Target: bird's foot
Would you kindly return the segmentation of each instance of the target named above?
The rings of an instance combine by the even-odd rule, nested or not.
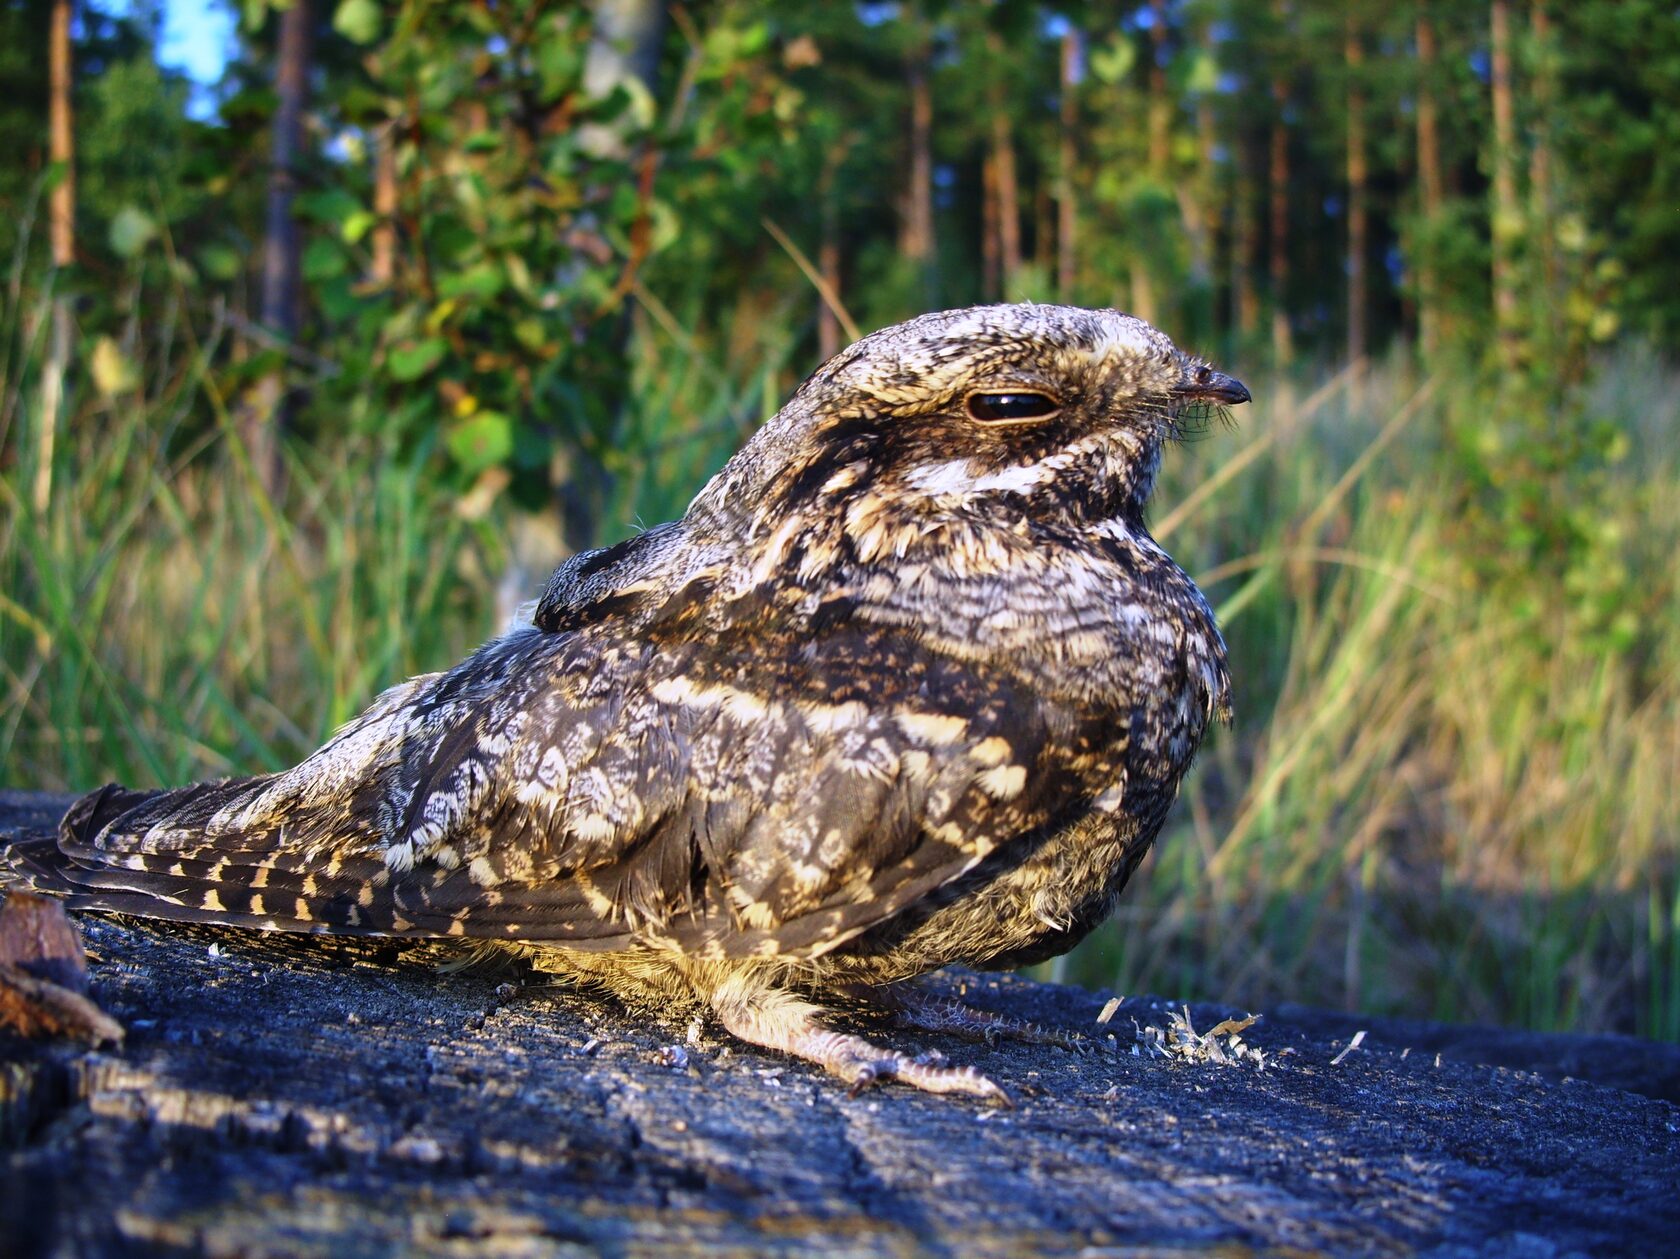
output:
[[[847,992],[863,1006],[885,1012],[896,1025],[907,1029],[954,1035],[991,1044],[1000,1038],[1076,1050],[1088,1048],[1090,1043],[1077,1033],[975,1008],[961,1001],[928,991],[912,981],[875,988],[857,987]]]
[[[826,1010],[785,992],[746,980],[730,980],[712,995],[712,1005],[724,1027],[740,1039],[810,1061],[850,1084],[853,1096],[881,1080],[894,1079],[930,1093],[967,1095],[1011,1106],[1009,1096],[999,1085],[971,1067],[951,1067],[937,1050],[915,1056],[877,1046],[865,1038],[826,1027],[820,1020]]]
[[[829,1032],[826,1036],[838,1038],[845,1043],[841,1051],[823,1064],[827,1070],[851,1082],[851,1095],[855,1096],[882,1079],[895,1079],[927,1092],[963,1094],[997,1102],[1006,1107],[1013,1106],[1010,1097],[999,1085],[972,1067],[952,1067],[938,1050],[930,1050],[914,1057],[901,1052],[883,1049],[859,1036]]]

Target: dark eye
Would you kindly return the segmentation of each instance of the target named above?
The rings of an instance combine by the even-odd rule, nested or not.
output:
[[[976,420],[984,422],[1021,422],[1047,418],[1060,411],[1060,403],[1054,398],[1044,393],[1028,391],[975,393],[968,396],[967,404],[970,415]]]

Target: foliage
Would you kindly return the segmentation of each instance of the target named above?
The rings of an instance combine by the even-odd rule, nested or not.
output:
[[[314,285],[317,315],[332,340],[357,352],[322,389],[331,413],[352,430],[412,449],[421,441],[437,440],[462,489],[477,479],[514,477],[529,501],[540,501],[554,450],[572,449],[600,466],[621,411],[617,387],[625,372],[623,324],[626,290],[642,251],[652,247],[657,207],[636,172],[652,153],[639,144],[651,126],[651,103],[621,83],[591,93],[585,82],[592,36],[586,11],[531,4],[478,8],[418,2],[394,10],[388,37],[365,57],[368,83],[342,103],[358,152],[387,147],[395,204],[384,224],[369,188],[330,186],[309,192],[298,207],[314,229],[304,256],[305,275]],[[368,248],[380,229],[395,234],[400,261],[387,276],[369,275]],[[362,38],[375,28],[348,3],[338,10],[338,25]]]

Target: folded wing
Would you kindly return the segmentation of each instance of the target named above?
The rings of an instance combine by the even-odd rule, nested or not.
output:
[[[1079,768],[1054,751],[1080,745],[1067,718],[1008,679],[926,651],[893,630],[843,623],[817,637],[608,635],[526,629],[490,643],[455,669],[396,686],[314,755],[287,773],[146,794],[109,786],[81,800],[64,819],[55,849],[15,849],[13,878],[68,894],[79,906],[285,930],[517,940],[599,949],[663,943],[714,956],[820,953],[885,919],[997,850],[1046,832],[1077,799]]]

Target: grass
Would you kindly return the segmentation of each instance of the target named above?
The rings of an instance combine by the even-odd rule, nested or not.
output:
[[[1078,981],[1249,1005],[1289,1000],[1429,1017],[1680,1037],[1680,833],[1672,786],[1680,777],[1680,477],[1674,378],[1659,360],[1630,356],[1607,364],[1583,405],[1620,426],[1632,448],[1607,485],[1602,569],[1638,630],[1612,641],[1538,575],[1488,584],[1488,538],[1467,529],[1440,433],[1478,406],[1470,380],[1422,381],[1400,360],[1373,370],[1354,404],[1347,379],[1324,372],[1257,380],[1240,425],[1172,454],[1157,503],[1159,532],[1219,606],[1232,649],[1239,719],[1207,748],[1161,841],[1110,923],[1055,969]],[[41,313],[13,301],[0,318],[0,759],[8,786],[80,790],[110,779],[152,785],[290,765],[389,682],[452,663],[496,629],[507,602],[496,586],[515,560],[505,508],[466,513],[432,481],[423,458],[397,458],[369,444],[289,452],[291,487],[283,508],[268,503],[243,473],[224,425],[199,432],[209,389],[202,352],[170,355],[134,394],[104,400],[80,381],[46,512],[30,508],[31,367],[39,353]],[[794,378],[785,330],[761,352],[715,362],[667,311],[649,309],[601,540],[674,514]]]

